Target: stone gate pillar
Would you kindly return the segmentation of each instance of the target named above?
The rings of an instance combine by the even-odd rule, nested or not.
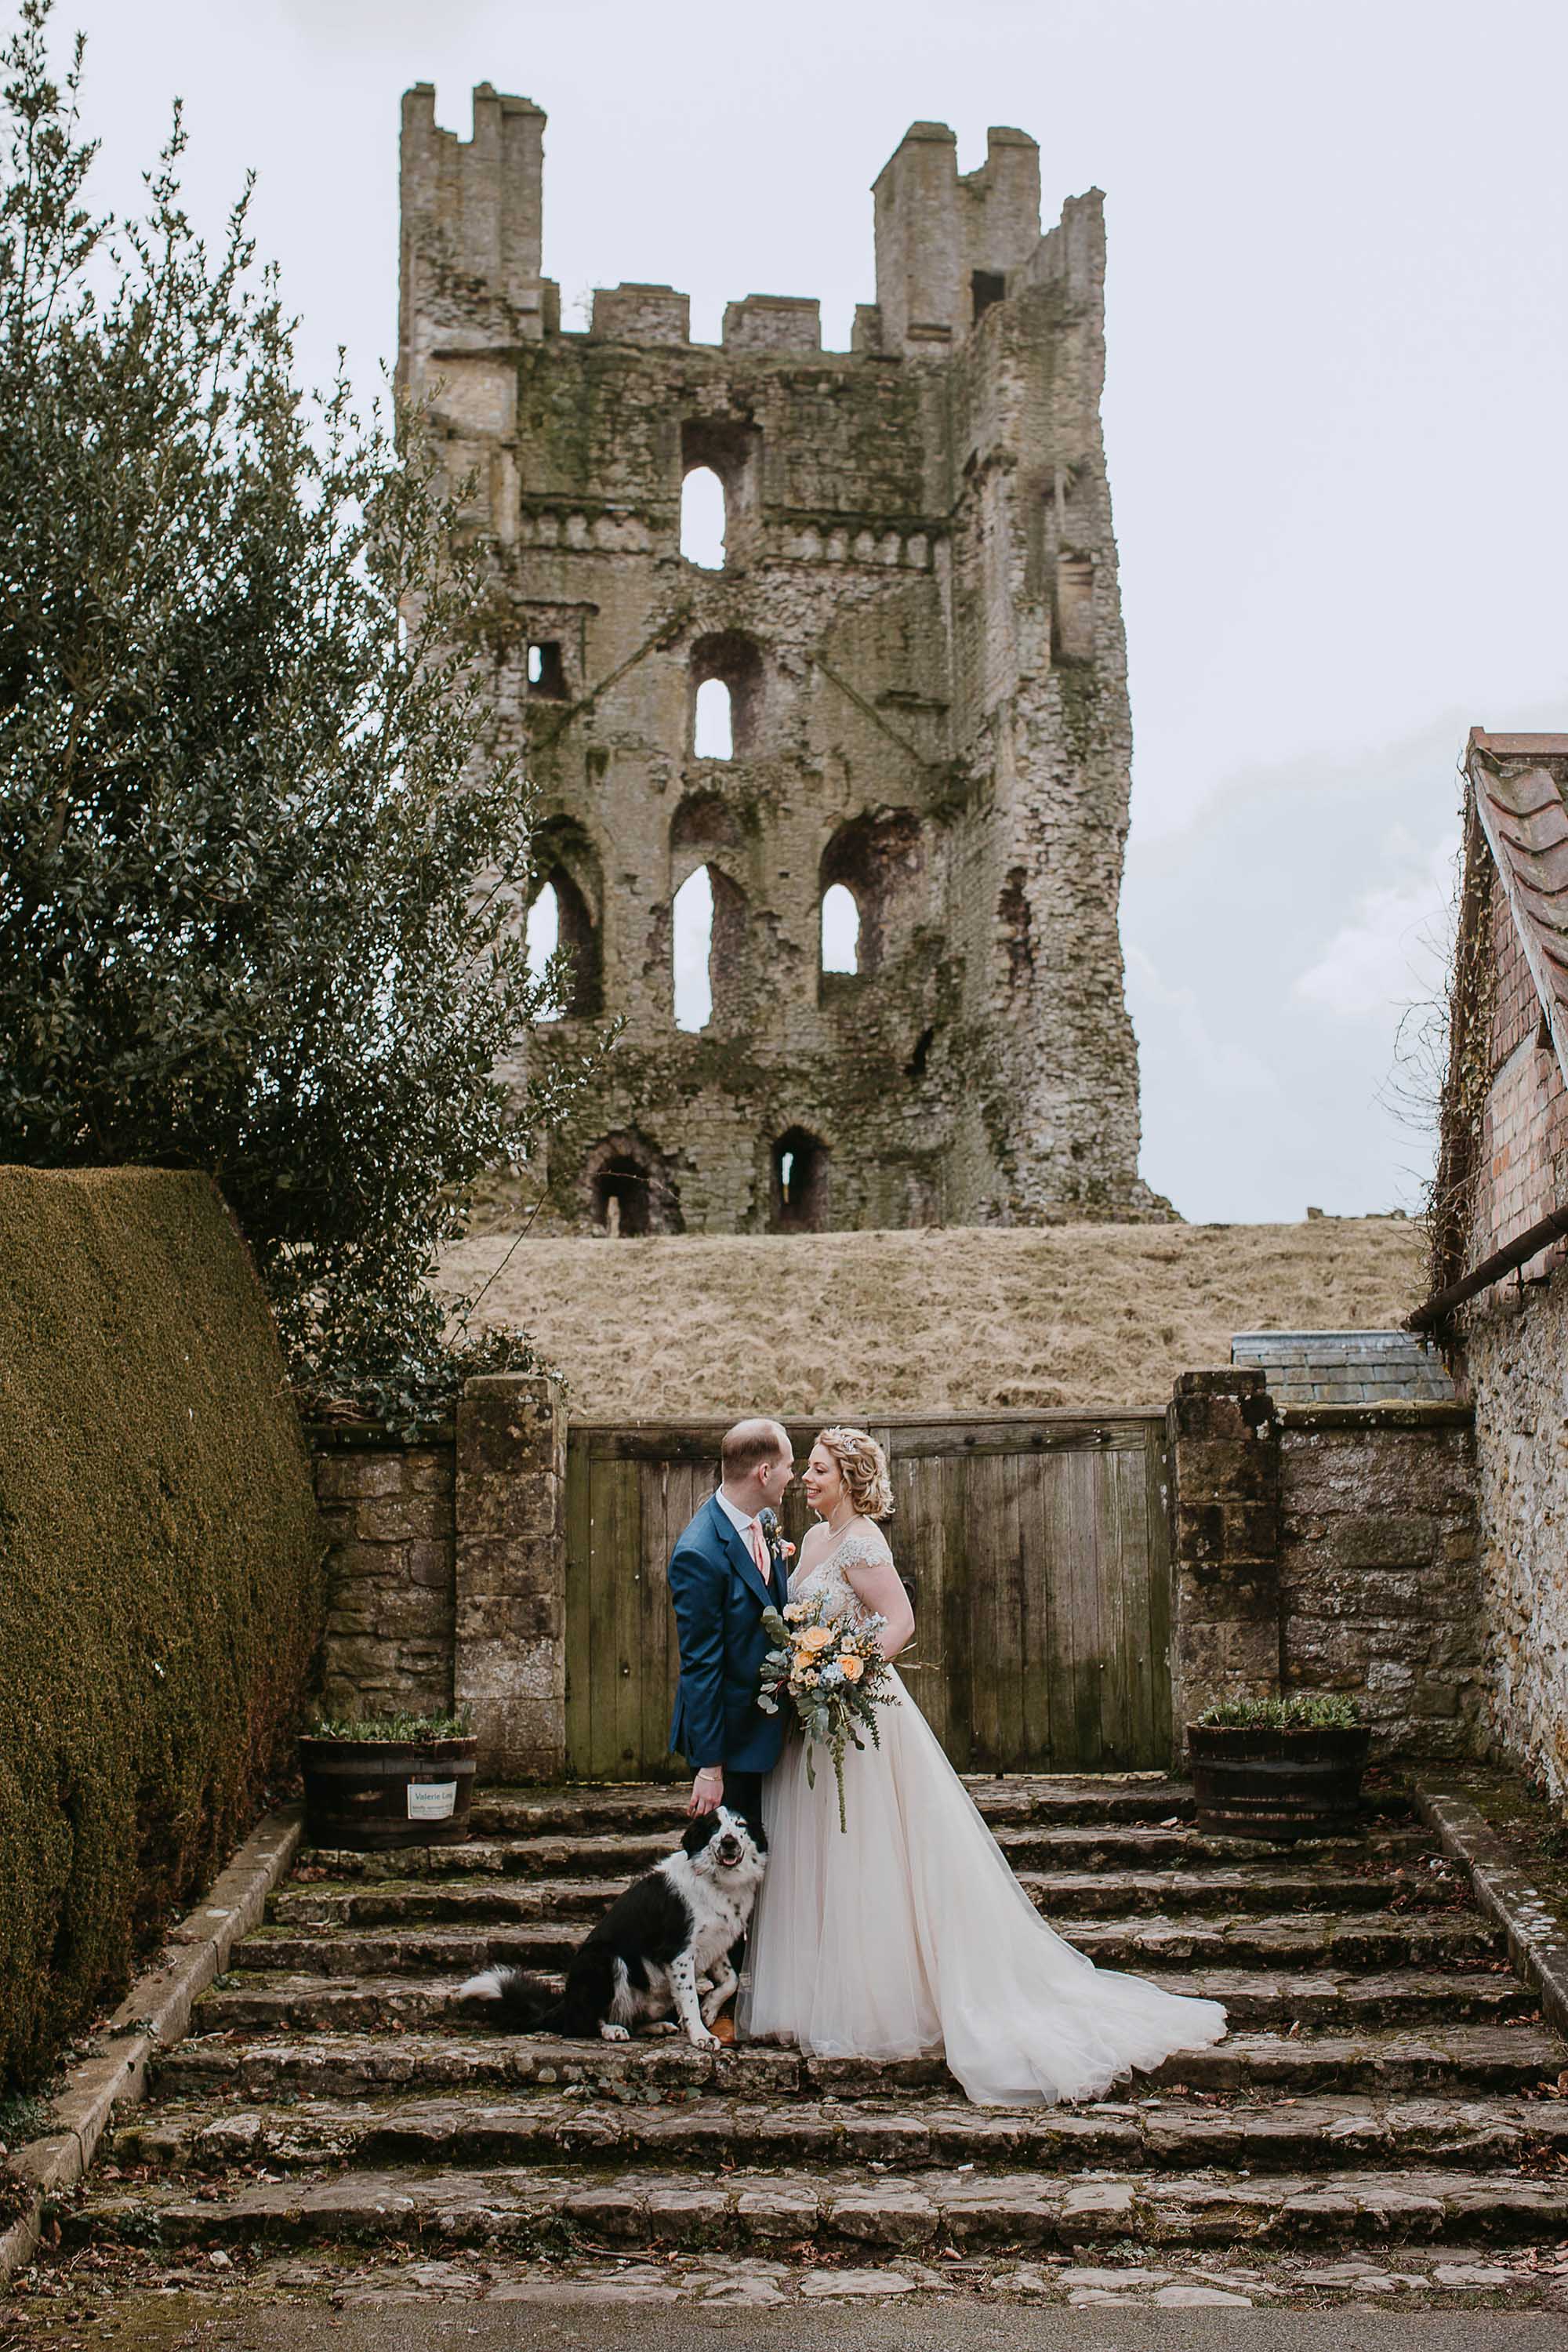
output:
[[[1281,1605],[1279,1559],[1279,1451],[1275,1408],[1260,1370],[1231,1368],[1179,1374],[1166,1416],[1173,1563],[1172,1670],[1175,1757],[1184,1757],[1185,1726],[1209,1702],[1224,1697],[1277,1697],[1281,1688]]]
[[[454,1699],[469,1711],[479,1740],[478,1769],[482,1778],[502,1781],[558,1778],[565,1759],[565,1570],[563,1504],[566,1460],[566,1414],[560,1383],[547,1373],[475,1376],[466,1382],[457,1418]]]

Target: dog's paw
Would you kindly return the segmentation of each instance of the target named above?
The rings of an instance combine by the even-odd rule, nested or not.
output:
[[[607,2042],[625,2042],[631,2038],[627,2028],[621,2024],[611,2022],[604,2022],[599,2029],[601,2038]]]
[[[676,2035],[680,2030],[676,2021],[667,2019],[653,2021],[647,2030],[652,2034],[663,2036]]]
[[[716,2035],[705,2028],[689,2031],[688,2037],[692,2048],[716,2051],[723,2046]]]

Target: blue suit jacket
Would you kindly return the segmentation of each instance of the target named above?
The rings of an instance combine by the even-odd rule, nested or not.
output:
[[[677,1622],[680,1667],[669,1741],[695,1769],[720,1764],[738,1771],[768,1772],[777,1761],[784,1740],[784,1715],[766,1716],[755,1705],[762,1663],[771,1644],[762,1624],[762,1612],[786,1600],[782,1571],[775,1565],[771,1587],[764,1584],[751,1552],[713,1496],[704,1504],[676,1542],[668,1569],[668,1582]]]

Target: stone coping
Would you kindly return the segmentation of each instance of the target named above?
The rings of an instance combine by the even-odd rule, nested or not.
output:
[[[379,1424],[341,1423],[306,1420],[301,1424],[308,1446],[314,1452],[374,1450],[398,1453],[455,1444],[457,1424],[450,1419],[425,1425],[410,1437],[391,1432]]]
[[[1282,1430],[1354,1430],[1369,1432],[1394,1432],[1471,1427],[1474,1420],[1473,1405],[1456,1400],[1390,1400],[1358,1402],[1286,1403],[1279,1407],[1278,1419]]]
[[[1505,1933],[1510,1960],[1519,1975],[1540,1995],[1542,2018],[1560,2033],[1568,2034],[1568,1927],[1541,1892],[1542,1865],[1513,1847],[1476,1802],[1462,1780],[1434,1769],[1417,1771],[1412,1787],[1422,1819],[1436,1832],[1446,1852],[1467,1870],[1479,1907]]]
[[[76,2185],[86,2173],[115,2106],[139,2102],[145,2094],[150,2059],[185,2037],[195,2000],[226,1969],[234,1945],[263,1920],[267,1898],[291,1865],[301,1835],[302,1808],[291,1804],[265,1815],[213,1885],[203,1902],[167,1934],[163,1958],[137,1979],[101,2032],[92,2037],[92,2052],[68,2070],[63,2087],[51,2102],[52,2130],[16,2151],[12,2167],[30,2190],[26,2210],[0,2234],[0,2281],[29,2260],[38,2242],[47,2205]]]

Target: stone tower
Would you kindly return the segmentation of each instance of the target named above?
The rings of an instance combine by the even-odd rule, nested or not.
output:
[[[1101,439],[1103,226],[1100,194],[1074,198],[1042,236],[1037,144],[1019,130],[992,129],[984,165],[962,176],[949,128],[914,124],[874,184],[877,302],[858,308],[850,352],[824,352],[816,299],[753,294],[729,305],[719,346],[691,341],[688,296],[658,284],[599,290],[586,333],[562,331],[558,289],[542,275],[542,111],[481,85],[468,142],[436,126],[434,89],[421,85],[403,104],[400,384],[430,401],[453,475],[478,482],[468,520],[493,549],[495,594],[482,633],[501,740],[521,748],[545,803],[538,864],[574,961],[572,1001],[531,1050],[561,1050],[602,1015],[626,1024],[590,1107],[550,1146],[550,1205],[574,1226],[714,1233],[1169,1215],[1138,1179],[1139,1087],[1116,923],[1129,800],[1130,727],[1116,558]],[[700,1032],[676,1026],[672,963],[675,897],[700,867],[711,891],[710,1018]],[[723,566],[706,570],[680,555],[683,482],[705,467],[723,485]],[[859,915],[854,971],[823,969],[822,903],[840,885]],[[693,714],[708,681],[729,690],[731,755],[697,756]]]

